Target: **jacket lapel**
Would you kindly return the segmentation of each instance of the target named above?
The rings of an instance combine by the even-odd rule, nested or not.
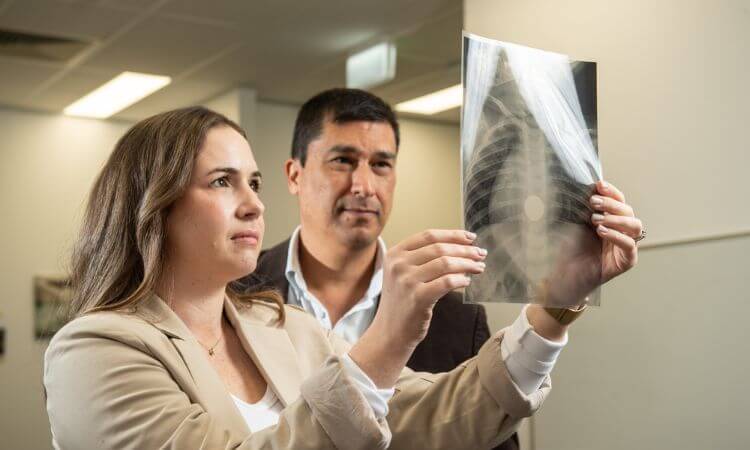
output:
[[[303,380],[301,371],[297,361],[297,353],[285,329],[275,325],[276,319],[276,312],[274,308],[254,307],[243,308],[241,315],[230,301],[225,300],[225,311],[227,316],[237,332],[241,342],[244,348],[285,407],[296,400],[300,396],[299,388]]]
[[[221,379],[208,360],[201,346],[181,319],[157,296],[154,295],[139,307],[138,313],[171,338],[173,344],[179,353],[194,382],[196,400],[218,422],[240,435],[248,435],[250,431]]]

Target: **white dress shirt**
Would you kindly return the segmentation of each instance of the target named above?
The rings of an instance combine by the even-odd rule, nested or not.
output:
[[[383,261],[386,250],[385,244],[382,238],[378,238],[374,271],[369,285],[363,297],[348,311],[344,314],[334,326],[331,322],[327,309],[308,289],[299,261],[299,243],[300,227],[297,227],[291,236],[290,240],[285,273],[289,286],[287,298],[288,303],[302,308],[316,317],[323,327],[334,332],[353,345],[358,340],[369,326],[374,318],[377,309],[379,296],[382,290],[383,276]]]

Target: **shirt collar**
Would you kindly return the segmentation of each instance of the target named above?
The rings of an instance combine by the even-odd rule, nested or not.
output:
[[[291,236],[287,257],[287,261],[285,269],[286,277],[290,284],[294,288],[308,295],[308,291],[299,260],[299,247],[301,226],[297,226]],[[386,244],[382,238],[378,236],[375,264],[372,278],[363,298],[352,308],[351,312],[371,306],[371,305],[380,294],[382,290],[383,278],[383,266],[386,249]]]

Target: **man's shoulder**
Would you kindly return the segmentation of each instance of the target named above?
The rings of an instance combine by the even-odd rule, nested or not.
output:
[[[260,271],[267,272],[270,270],[282,270],[286,264],[287,260],[288,250],[290,244],[290,240],[289,238],[268,249],[261,251],[258,260],[255,273]]]
[[[268,249],[262,251],[259,255],[255,270],[251,273],[240,279],[232,283],[233,287],[242,292],[250,292],[268,289],[278,289],[284,297],[286,295],[284,291],[285,278],[284,274],[290,240],[288,239]]]

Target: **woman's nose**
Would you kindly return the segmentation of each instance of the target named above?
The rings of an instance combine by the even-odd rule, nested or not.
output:
[[[238,209],[238,217],[245,219],[253,219],[262,215],[265,209],[264,205],[260,199],[257,192],[248,187],[243,194],[243,200]]]

